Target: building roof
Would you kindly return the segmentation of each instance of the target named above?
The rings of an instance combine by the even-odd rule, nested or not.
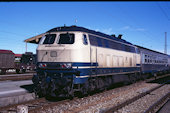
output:
[[[25,40],[24,41],[24,42],[31,43],[38,44],[40,40],[44,34],[43,32],[42,34],[40,34],[36,36],[34,36]]]
[[[10,54],[15,54],[10,50],[0,50],[0,55],[1,53]]]
[[[22,54],[15,54],[15,57],[22,57]]]

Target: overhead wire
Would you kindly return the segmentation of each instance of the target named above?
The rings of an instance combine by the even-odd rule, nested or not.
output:
[[[149,31],[145,31],[147,30],[143,31],[137,30],[135,31],[140,33],[146,37],[147,37],[147,40],[149,39],[150,40],[145,42],[145,44],[150,42],[151,40],[152,42],[155,38],[156,37],[158,36],[154,34]],[[117,18],[117,17],[110,14],[109,15],[107,11],[107,13],[105,12],[103,13],[106,14],[109,16],[115,17],[113,18],[119,21],[119,22],[124,23],[124,24],[129,26],[129,27],[133,29],[134,28],[135,29],[138,27],[135,27],[134,26],[134,25],[131,24],[130,23],[126,21],[126,23],[123,19],[122,21],[122,18]],[[135,26],[138,26],[137,25],[136,22],[137,21],[133,21],[133,23],[135,23]],[[164,45],[160,45],[160,44],[157,40],[157,44],[158,42],[160,46],[163,47],[164,47]],[[133,17],[133,16],[130,17],[134,20],[135,20]],[[141,43],[142,47],[144,44],[142,43]],[[152,46],[149,47],[154,48]],[[100,11],[104,11],[105,10],[102,10]],[[122,14],[127,14],[125,13],[124,13]],[[148,38],[149,36],[150,38]],[[139,41],[138,43],[140,43]],[[122,9],[121,10],[122,12]],[[128,15],[129,17],[129,14]]]
[[[158,2],[156,2],[157,6],[159,7],[161,11],[167,19],[169,22],[170,20],[170,19],[166,12],[165,12]]]
[[[18,36],[24,36],[25,38],[26,35],[16,33],[7,31],[4,31],[0,30],[0,32],[6,33]]]
[[[135,25],[130,24],[129,22],[125,21],[121,18],[117,18],[116,16],[114,16],[114,20],[115,18],[116,20],[116,17],[119,22],[124,23],[124,24],[129,26],[130,28],[135,29],[137,28],[133,26]],[[149,35],[142,31],[136,30],[135,31],[140,33],[146,37],[148,38],[146,39],[149,39],[150,41],[154,41],[149,38],[147,37],[151,37]],[[109,15],[108,16],[112,16],[113,18],[113,15],[107,13],[109,12],[105,13],[107,12],[105,12],[104,14],[108,14]],[[145,45],[143,43],[140,45]],[[124,13],[123,12],[123,14],[124,14]],[[136,24],[136,26],[137,26],[137,25]],[[139,41],[139,43],[140,43],[140,42]]]
[[[156,1],[157,5],[166,18],[168,21],[167,25],[169,25],[170,18],[169,17],[167,13],[166,14],[166,10],[165,12],[164,10],[158,2],[157,3]],[[170,8],[166,3],[167,8],[170,9]],[[166,47],[168,47],[168,44],[166,44]],[[168,52],[168,51],[167,50],[167,52]]]
[[[152,37],[152,39],[151,38],[146,38],[150,40],[153,41],[153,39],[155,39],[155,37],[157,37],[154,32],[154,34],[149,31],[146,31],[146,30],[145,31],[138,31],[144,34],[143,35],[145,35],[146,37]],[[131,16],[131,19],[133,19],[133,23],[135,23],[135,25],[137,25],[135,19],[133,18],[133,16]],[[164,47],[164,45],[163,44],[161,45],[159,44],[160,46]],[[128,17],[130,14],[128,13]],[[124,13],[124,14],[127,14],[127,13]],[[157,41],[157,43],[160,43]],[[121,9],[123,11],[123,10]],[[149,35],[151,35],[149,36]],[[169,18],[168,18],[169,19]],[[131,25],[132,26],[132,25]],[[154,36],[155,35],[155,36]],[[154,37],[153,36],[154,36]]]
[[[166,5],[169,10],[170,10],[170,7],[166,1]]]

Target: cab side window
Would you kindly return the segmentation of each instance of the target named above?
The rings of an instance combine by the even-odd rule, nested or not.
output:
[[[87,37],[84,33],[83,35],[83,43],[84,45],[88,45]]]

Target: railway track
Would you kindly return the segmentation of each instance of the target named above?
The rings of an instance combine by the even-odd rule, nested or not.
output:
[[[39,98],[41,99],[37,99],[25,102],[18,104],[11,105],[3,107],[0,107],[0,113],[6,113],[10,112],[17,113],[17,106],[24,105],[29,106],[27,107],[31,106],[30,107],[38,103],[45,102],[46,102],[46,99],[44,98]]]
[[[145,111],[144,113],[155,113],[159,111],[162,106],[170,100],[170,92],[168,92],[168,93],[157,101],[153,104],[146,110]]]
[[[169,105],[170,107],[170,97],[169,100],[166,101],[163,105],[156,113],[169,113],[170,109]]]
[[[142,84],[145,82],[143,81],[139,83],[136,83],[137,85],[136,89],[133,87],[136,85],[128,86],[127,86],[120,88],[113,89],[113,93],[112,91],[108,91],[102,92],[101,93],[86,97],[82,98],[75,98],[72,100],[67,100],[69,99],[54,102],[46,100],[45,98],[38,99],[26,102],[19,104],[12,105],[5,107],[1,107],[0,109],[0,113],[12,112],[15,113],[17,112],[17,107],[23,105],[21,106],[25,106],[28,110],[29,113],[38,113],[43,111],[46,112],[51,112],[55,111],[60,112],[79,112],[89,108],[89,106],[94,106],[96,102],[96,104],[111,100],[111,99],[119,97],[121,95],[119,94],[124,95],[132,90],[140,89],[140,88],[149,87],[146,85],[142,86]],[[106,110],[106,112],[110,112],[117,110],[123,107],[128,104],[129,104],[133,102],[138,98],[143,97],[143,96],[151,93],[151,92],[164,86],[166,84],[161,84],[163,85],[157,85],[148,91],[144,92],[141,94],[124,102],[124,105],[122,105],[123,103],[116,106],[120,106],[118,107],[114,107],[114,110],[113,109]],[[111,94],[107,94],[108,92],[112,92]],[[129,90],[128,87],[131,87]],[[103,96],[100,95],[105,95]],[[100,97],[99,99],[97,98]],[[132,101],[130,102],[127,101]],[[123,91],[120,91],[121,90]]]
[[[157,90],[162,87],[163,87],[168,83],[170,83],[170,81],[166,81],[166,82],[158,86],[151,89],[136,96],[130,99],[126,100],[126,101],[115,106],[107,110],[105,113],[108,113],[119,112],[117,113],[122,112],[117,110],[121,109],[126,106],[138,100],[147,95],[149,95],[153,92]],[[169,99],[170,93],[169,91],[167,94],[160,99],[145,111],[145,113],[149,113],[153,111],[155,107],[159,105],[164,102],[168,97]]]
[[[61,104],[70,100],[64,100],[55,102],[49,101],[44,98],[40,98],[38,99],[33,100],[18,104],[8,106],[4,107],[0,107],[0,113],[7,113],[11,112],[13,113],[17,113],[22,110],[17,108],[20,108],[18,107],[24,106],[24,110],[26,107],[27,111],[27,112],[32,113],[39,113],[40,110],[47,109],[51,107],[56,106],[59,104]],[[22,108],[23,110],[23,107]]]

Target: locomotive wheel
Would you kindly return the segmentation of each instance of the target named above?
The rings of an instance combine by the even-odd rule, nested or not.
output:
[[[45,81],[45,79],[44,79],[40,82],[42,83],[37,84],[37,86],[35,88],[36,92],[38,96],[39,97],[43,97],[47,95],[47,91],[48,85]]]
[[[38,84],[38,85],[34,87],[34,91],[36,98],[39,98],[44,97],[44,96],[41,90],[40,84]]]
[[[107,88],[105,89],[110,89],[111,85],[112,85],[112,81],[113,81],[111,77],[106,77]]]
[[[85,84],[84,83],[81,89],[82,96],[88,96],[88,90],[89,86],[88,85],[88,81],[86,81]]]
[[[136,79],[135,74],[132,74],[128,75],[128,76],[130,83],[135,83],[136,81]]]
[[[96,84],[94,80],[92,79],[90,79],[89,82],[89,93],[92,94],[90,93],[96,89],[96,88],[95,84],[96,86]]]
[[[56,86],[55,85],[55,81],[52,80],[48,85],[47,89],[46,93],[47,91],[47,95],[46,96],[50,98],[53,97],[57,96],[56,95],[55,92]]]
[[[105,84],[104,85],[104,80],[102,78],[98,78],[98,85],[97,85],[99,90],[102,90],[100,91],[104,90]]]
[[[74,97],[74,90],[73,89],[69,92],[68,97],[71,101]]]
[[[67,93],[68,91],[67,96],[71,101],[74,97],[74,92],[73,85],[74,85],[71,81],[67,87]]]

